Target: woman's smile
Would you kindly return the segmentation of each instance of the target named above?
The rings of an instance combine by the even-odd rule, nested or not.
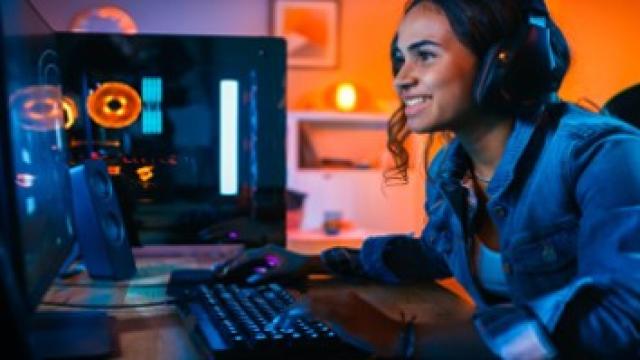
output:
[[[408,118],[410,118],[421,113],[428,108],[432,97],[428,95],[412,95],[410,96],[404,96],[403,100],[405,107],[405,113]]]

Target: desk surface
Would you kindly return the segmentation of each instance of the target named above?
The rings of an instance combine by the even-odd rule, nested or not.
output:
[[[151,246],[134,249],[138,272],[135,278],[129,281],[113,282],[91,280],[84,272],[63,281],[57,281],[46,295],[44,301],[49,302],[72,304],[139,304],[169,300],[164,294],[170,271],[179,268],[203,268],[232,257],[240,251],[242,247],[222,245],[209,246]],[[172,305],[108,310],[116,319],[116,328],[120,350],[117,359],[193,359],[199,357],[199,353],[192,343]],[[310,287],[330,291],[341,291],[348,288],[358,292],[391,316],[399,316],[401,311],[417,316],[417,321],[438,322],[445,322],[468,318],[473,310],[473,306],[466,300],[436,284],[425,284],[409,286],[360,285],[344,284],[323,278],[310,280]],[[41,308],[48,309],[49,305]]]

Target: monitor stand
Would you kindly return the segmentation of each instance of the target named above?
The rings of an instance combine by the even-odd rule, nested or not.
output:
[[[114,328],[115,319],[100,311],[46,311],[34,313],[30,331],[34,350],[40,356],[44,358],[57,358],[61,359],[78,358],[102,358],[116,354],[117,345]]]

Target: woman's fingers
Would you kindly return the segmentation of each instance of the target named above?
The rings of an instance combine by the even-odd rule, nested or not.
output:
[[[261,266],[255,267],[255,274],[246,279],[249,284],[256,284],[261,283],[278,278],[284,278],[291,275],[290,269],[283,265],[283,260],[273,261],[269,261],[268,257],[272,254],[265,254],[265,263]]]
[[[228,268],[231,263],[236,260],[237,257],[242,256],[241,254],[233,258],[225,260],[225,261],[214,264],[211,268],[211,269],[216,276],[222,276],[224,275],[228,272]]]
[[[286,250],[281,247],[268,245],[261,248],[246,250],[234,258],[212,267],[215,275],[219,278],[231,278],[251,284],[263,283],[267,281],[271,281],[276,278],[282,278],[299,276],[307,260],[304,256],[293,253]]]
[[[229,277],[243,277],[238,281],[243,281],[251,284],[255,284],[266,281],[282,273],[281,265],[282,261],[278,255],[270,251],[268,247],[248,250],[235,257],[212,267],[215,276],[222,279]]]
[[[265,249],[261,248],[246,250],[229,265],[229,272],[248,263],[256,263],[263,260],[262,259],[265,255]]]
[[[267,325],[266,329],[269,330],[273,329],[284,330],[292,329],[293,326],[298,319],[304,318],[308,318],[310,315],[309,305],[305,298],[302,300],[297,302],[290,306],[283,312],[274,318],[271,323]]]
[[[270,271],[269,267],[263,266],[259,266],[254,268],[255,273],[246,278],[246,282],[249,284],[257,284],[273,277],[274,276],[273,272],[275,271]]]

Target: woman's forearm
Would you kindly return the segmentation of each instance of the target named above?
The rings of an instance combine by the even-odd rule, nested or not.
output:
[[[327,268],[322,261],[320,255],[306,255],[306,263],[303,268],[303,272],[306,274],[325,274],[329,273]]]
[[[415,351],[412,357],[416,359],[439,358],[462,358],[485,359],[495,359],[495,356],[484,343],[473,325],[472,320],[468,321],[439,327],[429,324],[416,324],[415,331],[416,338],[415,343]]]

